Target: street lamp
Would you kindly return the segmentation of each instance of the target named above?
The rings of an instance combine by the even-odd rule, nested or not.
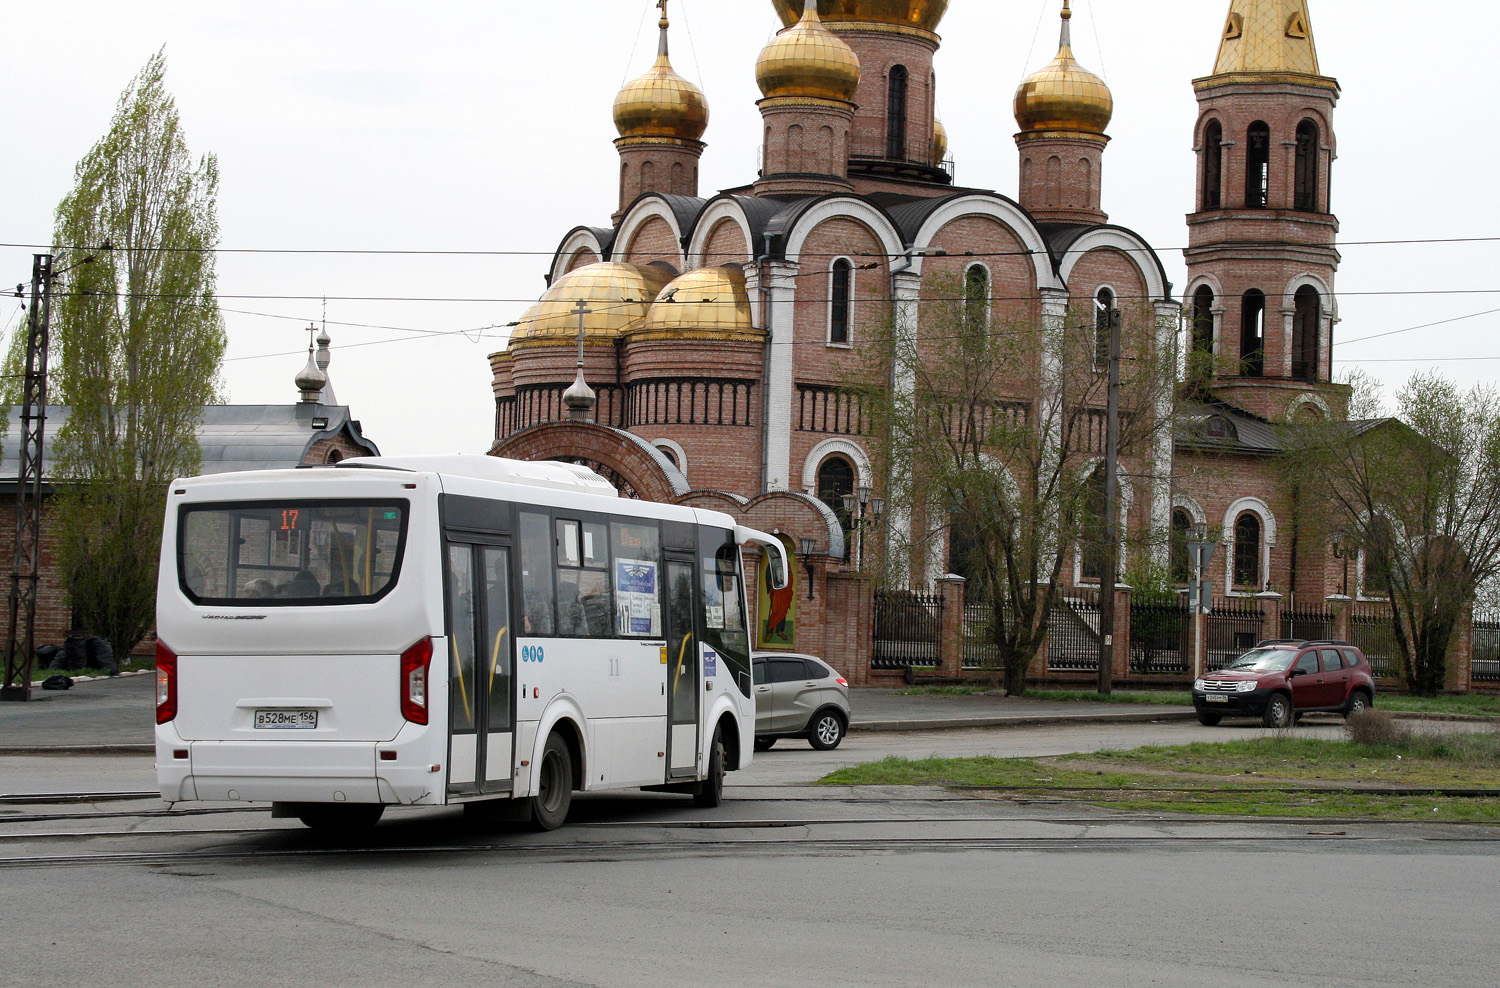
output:
[[[799,549],[797,554],[807,573],[809,600],[814,599],[814,589],[815,585],[811,557],[816,544],[814,538],[804,536],[799,539]]]
[[[855,492],[842,495],[843,506],[855,535],[855,566],[860,569],[863,564],[863,529],[867,527],[878,527],[884,508],[883,497],[873,496],[871,487],[867,485],[860,485]]]
[[[1334,530],[1331,537],[1333,557],[1342,561],[1342,580],[1340,594],[1344,597],[1348,597],[1348,576],[1349,554],[1357,549],[1352,543],[1346,545],[1348,534],[1342,528]]]

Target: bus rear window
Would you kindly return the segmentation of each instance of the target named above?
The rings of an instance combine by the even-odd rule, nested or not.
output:
[[[185,594],[196,603],[253,605],[358,603],[379,599],[394,585],[400,569],[409,507],[406,501],[318,501],[306,500],[185,506],[179,520],[177,557],[179,582]]]

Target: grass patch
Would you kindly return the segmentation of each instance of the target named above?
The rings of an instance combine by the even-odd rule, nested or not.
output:
[[[1419,697],[1402,694],[1381,693],[1376,697],[1375,708],[1399,712],[1413,712],[1447,714],[1458,714],[1500,717],[1500,695],[1472,694],[1432,697]]]
[[[1375,706],[1379,709],[1401,712],[1488,716],[1500,717],[1500,695],[1470,694],[1424,698],[1402,694],[1382,693],[1376,697]],[[1189,691],[1147,690],[1116,691],[1106,696],[1090,690],[1062,690],[1030,689],[1020,698],[1048,702],[1111,703],[1192,706],[1192,697]],[[948,685],[914,686],[894,691],[895,695],[962,696],[984,694],[996,688],[992,685]]]
[[[980,758],[907,760],[894,757],[839,770],[821,780],[824,784],[969,786],[994,789],[998,797],[1024,801],[1055,799],[1139,811],[1249,816],[1330,817],[1500,823],[1500,799],[1382,792],[1370,790],[1470,789],[1496,790],[1500,757],[1500,731],[1442,736],[1414,735],[1396,744],[1368,745],[1354,742],[1284,736],[1029,759]]]

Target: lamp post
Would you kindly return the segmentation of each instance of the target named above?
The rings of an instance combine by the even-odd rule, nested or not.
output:
[[[814,550],[816,543],[813,538],[804,536],[799,539],[799,549],[797,554],[806,571],[808,579],[808,600],[814,599],[814,593],[815,583],[811,560],[811,556]]]
[[[1195,679],[1201,677],[1206,669],[1205,626],[1205,616],[1210,613],[1212,604],[1212,583],[1205,575],[1213,555],[1214,543],[1207,541],[1206,525],[1200,522],[1193,525],[1190,540],[1187,545],[1192,572],[1192,581],[1189,588],[1189,599],[1193,622],[1193,651],[1192,670]]]
[[[873,496],[871,487],[867,485],[860,485],[855,492],[842,495],[843,506],[855,536],[855,556],[854,561],[856,569],[863,568],[863,530],[867,527],[878,527],[884,508],[883,497]]]
[[[1333,557],[1342,561],[1342,577],[1340,595],[1346,598],[1348,597],[1348,580],[1349,554],[1356,550],[1352,543],[1346,545],[1348,534],[1342,528],[1334,530],[1331,537]]]

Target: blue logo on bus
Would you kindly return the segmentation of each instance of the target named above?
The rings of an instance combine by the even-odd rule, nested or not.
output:
[[[534,662],[539,663],[544,660],[544,650],[542,645],[528,645],[521,648],[521,660],[524,662]]]

